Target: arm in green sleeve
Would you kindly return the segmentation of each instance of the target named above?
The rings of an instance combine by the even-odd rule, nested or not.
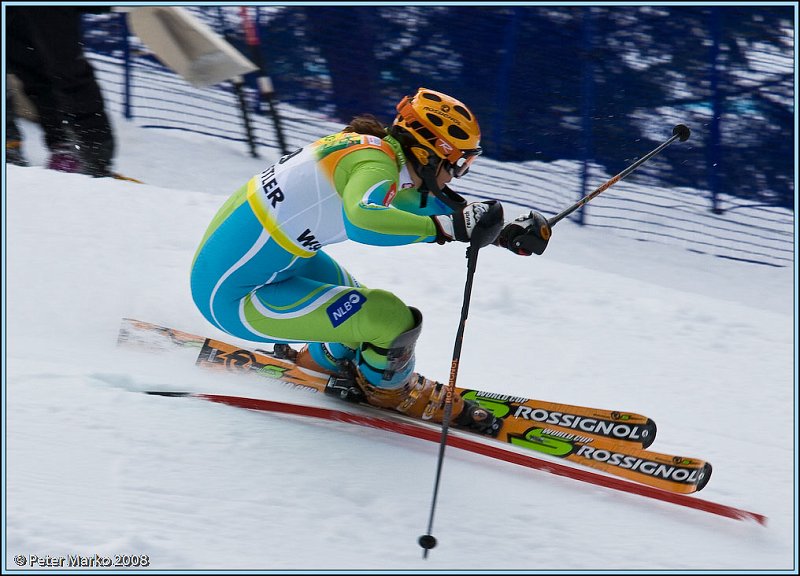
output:
[[[337,169],[337,176],[342,170],[342,182],[340,187],[337,177],[337,189],[341,191],[345,225],[349,238],[357,242],[374,245],[401,245],[419,242],[433,242],[436,238],[436,228],[431,218],[404,211],[391,205],[397,186],[397,171],[392,159],[378,150],[363,150],[354,153],[343,159],[341,165]]]

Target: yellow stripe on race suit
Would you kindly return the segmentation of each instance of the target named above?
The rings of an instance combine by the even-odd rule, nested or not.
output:
[[[274,216],[263,202],[262,197],[258,194],[259,188],[257,177],[253,177],[247,184],[247,200],[253,212],[275,242],[288,252],[296,256],[303,258],[309,258],[315,255],[315,251],[306,250],[300,247],[288,236],[282,231]]]

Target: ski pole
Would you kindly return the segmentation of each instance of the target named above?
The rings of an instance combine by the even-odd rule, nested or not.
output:
[[[479,249],[491,243],[496,239],[503,224],[503,211],[500,204],[493,204],[477,224],[472,234],[470,245],[467,249],[467,275],[460,319],[454,346],[448,385],[445,392],[445,400],[442,424],[442,428],[433,493],[428,525],[426,534],[419,537],[418,543],[424,549],[423,558],[427,558],[428,551],[436,546],[437,542],[432,532],[435,509],[438,496],[441,475],[449,427],[449,423],[452,413],[452,405],[466,321],[468,314],[474,276],[477,265],[477,260]]]
[[[596,189],[565,210],[547,220],[548,227],[551,228],[558,222],[570,214],[590,201],[604,191],[627,176],[644,163],[659,153],[679,138],[682,143],[690,137],[690,130],[685,124],[678,124],[673,129],[673,135],[667,140],[650,152],[629,166],[621,172],[608,180]],[[540,230],[543,239],[547,240],[550,236],[550,230],[542,226]]]

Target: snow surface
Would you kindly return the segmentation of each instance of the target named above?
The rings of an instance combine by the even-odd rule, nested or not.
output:
[[[193,307],[188,282],[191,259],[209,221],[228,194],[276,158],[250,159],[242,145],[190,135],[138,128],[117,117],[118,171],[147,181],[147,185],[46,171],[38,128],[24,124],[29,168],[8,167],[4,201],[5,315],[4,542],[5,570],[12,571],[17,556],[148,554],[152,568],[163,570],[576,571],[791,571],[797,569],[794,269],[737,262],[561,222],[544,256],[523,258],[491,246],[480,253],[458,380],[460,386],[647,414],[659,424],[654,450],[708,459],[715,466],[711,482],[697,497],[769,516],[767,528],[447,449],[433,533],[440,543],[424,561],[416,538],[426,532],[438,447],[432,443],[350,425],[253,412],[202,401],[138,395],[140,389],[260,390],[267,398],[339,408],[335,400],[266,382],[201,372],[187,356],[145,354],[115,347],[121,317],[131,317],[223,339]],[[366,285],[388,288],[426,314],[418,349],[418,368],[430,377],[447,381],[466,272],[463,244],[378,248],[347,242],[326,249]],[[503,165],[486,161],[482,170],[488,176]]]

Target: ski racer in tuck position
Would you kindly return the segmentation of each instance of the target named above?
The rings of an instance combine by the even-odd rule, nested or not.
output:
[[[195,303],[205,318],[219,329],[244,340],[276,343],[275,351],[293,359],[299,366],[333,375],[327,391],[342,398],[367,403],[436,422],[443,420],[446,387],[415,372],[415,346],[422,327],[422,313],[390,292],[360,284],[321,248],[348,239],[377,247],[421,243],[469,242],[478,223],[497,200],[468,202],[448,186],[450,180],[464,176],[481,151],[479,122],[462,102],[434,90],[421,88],[400,101],[393,124],[387,128],[373,115],[358,116],[340,132],[325,137],[281,158],[277,163],[252,178],[225,202],[210,224],[195,255],[191,272],[191,289]],[[493,243],[521,255],[542,254],[548,242],[537,233],[545,219],[533,211],[497,229]],[[454,395],[451,424],[495,436],[502,422],[481,406]],[[291,342],[305,343],[298,352],[288,347]]]

